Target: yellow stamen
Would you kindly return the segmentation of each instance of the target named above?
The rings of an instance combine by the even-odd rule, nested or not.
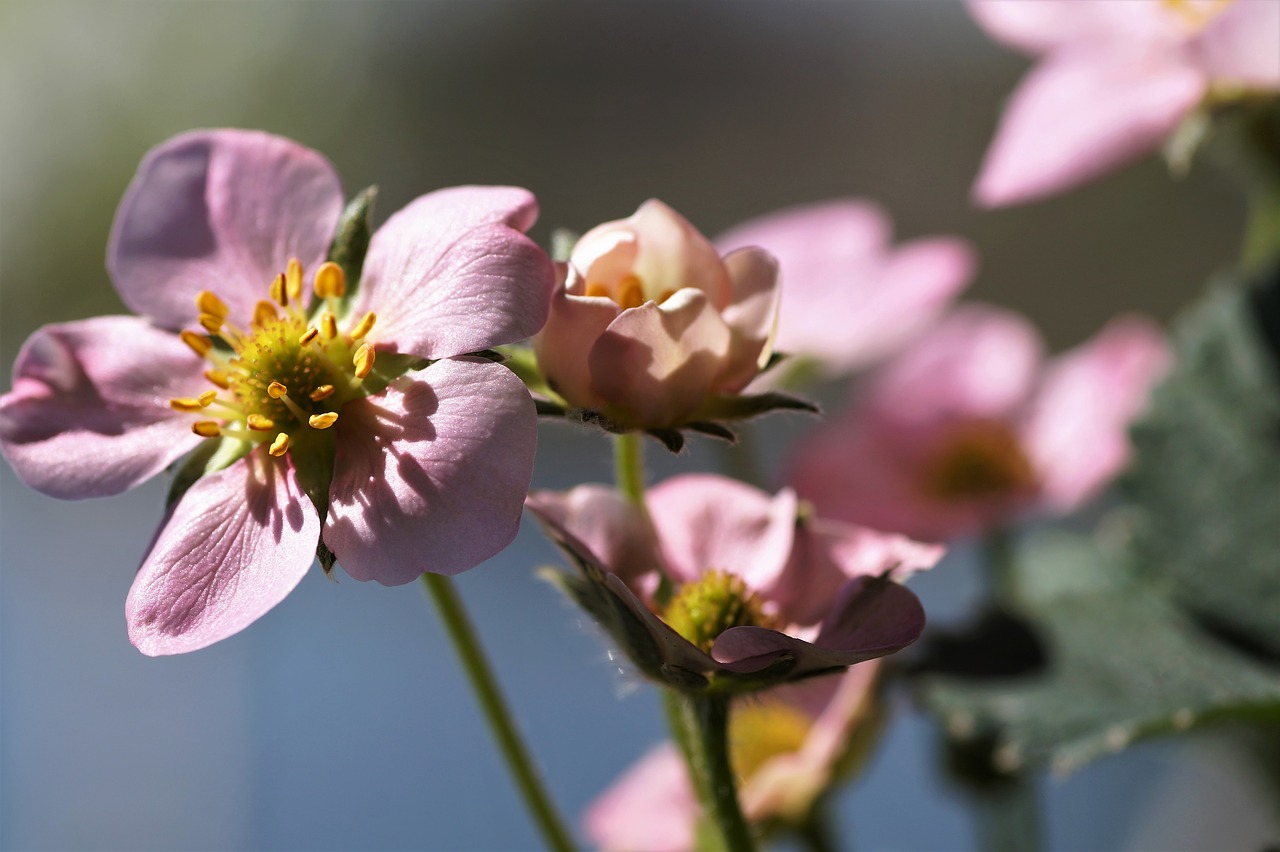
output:
[[[183,412],[197,412],[201,411],[209,404],[204,402],[197,398],[181,397],[170,399],[170,406],[175,410]]]
[[[207,355],[213,347],[210,338],[197,332],[189,330],[185,330],[180,333],[180,339],[194,351],[198,356],[203,357]]]
[[[342,268],[336,263],[326,262],[317,269],[314,279],[314,289],[316,296],[323,299],[340,298],[345,295],[345,274]]]
[[[246,419],[246,424],[250,430],[266,432],[273,430],[275,426],[274,421],[264,415],[256,414],[249,414]]]
[[[198,293],[196,301],[197,307],[202,313],[212,315],[224,320],[229,316],[229,308],[219,297],[210,291],[203,290]]]
[[[202,437],[217,437],[221,435],[221,430],[220,426],[217,422],[209,420],[195,422],[191,428],[193,433]]]
[[[287,387],[280,382],[272,381],[267,388],[267,393],[271,398],[276,399],[283,397],[287,394]]]
[[[320,333],[319,329],[314,326],[310,326],[299,338],[299,343],[301,346],[305,346],[309,344],[318,337]]]
[[[230,388],[230,375],[224,370],[210,369],[203,372],[204,377],[212,383],[225,390]]]
[[[355,367],[355,375],[359,378],[363,379],[371,372],[376,356],[374,349],[367,343],[363,343],[353,355],[353,363]]]
[[[366,336],[376,322],[376,314],[371,311],[364,315],[351,331],[351,337],[353,341],[358,340]]]
[[[285,276],[282,272],[272,281],[269,290],[269,294],[272,300],[281,307],[288,307],[288,295],[286,287],[286,280]]]
[[[309,398],[314,401],[318,401],[326,398],[332,395],[335,391],[335,386],[330,384],[326,384],[318,387],[309,394]]]
[[[303,286],[303,270],[300,262],[297,258],[292,258],[288,261],[285,281],[286,283],[286,291],[289,298],[296,302],[300,302]]]
[[[336,338],[338,332],[336,319],[332,313],[325,311],[320,316],[321,329],[327,339],[331,340]]]
[[[329,412],[317,415],[312,415],[308,420],[309,425],[314,428],[320,430],[329,428],[335,423],[339,415],[335,412]]]
[[[287,451],[289,447],[289,436],[285,433],[281,432],[276,437],[269,447],[269,453],[274,456],[283,456]]]
[[[278,318],[278,313],[276,305],[272,302],[263,300],[258,302],[255,307],[253,319],[253,323],[260,327],[264,326],[274,321]]]
[[[586,297],[603,297],[607,298],[610,296],[609,289],[604,283],[597,282],[587,284],[585,291]]]
[[[217,392],[213,390],[209,390],[200,394],[196,399],[199,404],[203,407],[209,406],[217,397]]]
[[[617,304],[624,309],[634,308],[643,305],[645,301],[643,288],[641,280],[636,275],[627,275],[620,281],[618,291]]]

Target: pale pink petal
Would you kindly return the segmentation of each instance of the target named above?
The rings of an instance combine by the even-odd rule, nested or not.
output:
[[[1006,108],[974,189],[975,200],[986,206],[998,206],[1028,201],[1075,187],[1156,149],[1198,102],[1206,90],[1204,76],[1176,52],[1155,50],[1134,54],[1121,54],[1086,47],[1056,52],[1036,66],[1021,83]]]
[[[1201,35],[1188,46],[1198,65],[1214,83],[1231,84],[1271,91],[1280,90],[1280,0],[1239,0],[1226,8],[1212,21]]]
[[[176,506],[138,572],[125,605],[130,641],[148,656],[192,652],[239,632],[280,602],[301,580],[313,562],[320,528],[317,512],[299,486],[288,462],[257,451],[226,469],[199,479]]]
[[[642,204],[626,222],[636,235],[637,249],[633,272],[643,281],[647,291],[661,292],[695,286],[706,293],[717,310],[724,310],[732,301],[732,286],[716,248],[691,223],[667,205],[655,199],[650,199]]]
[[[1041,476],[1044,500],[1057,512],[1067,512],[1091,497],[1125,466],[1130,450],[1126,427],[1146,402],[1152,385],[1167,368],[1170,358],[1167,342],[1156,325],[1137,315],[1114,319],[1093,339],[1051,362],[1024,429],[1024,441]]]
[[[620,312],[619,306],[608,298],[572,295],[563,288],[558,288],[552,297],[549,317],[543,329],[532,340],[540,368],[552,390],[577,407],[599,410],[605,404],[592,387],[589,366],[589,355],[592,347]]]
[[[590,805],[583,818],[583,831],[588,840],[607,852],[687,852],[695,847],[695,827],[701,811],[682,758],[673,743],[665,743],[650,752],[629,769]]]
[[[994,38],[1012,47],[1034,54],[1081,43],[1111,43],[1118,49],[1141,50],[1144,43],[1172,41],[1182,34],[1179,20],[1158,2],[1130,2],[1126,0],[969,0],[968,7],[977,22]]]
[[[145,156],[116,213],[106,263],[122,299],[130,308],[173,330],[196,322],[195,298],[200,289],[214,292],[230,306],[233,323],[247,321],[257,300],[265,298],[270,281],[295,257],[310,271],[323,261],[344,203],[338,174],[323,156],[290,140],[256,131],[216,130],[185,133],[153,149]]]
[[[537,219],[537,202],[527,190],[511,187],[455,187],[423,195],[392,216],[372,237],[360,287],[351,310],[354,317],[372,309],[379,318],[369,338],[385,347],[431,359],[459,355],[522,340],[536,333],[546,321],[556,274],[547,255],[522,233]]]
[[[45,326],[28,339],[15,362],[12,391],[0,398],[0,448],[21,479],[33,488],[55,497],[75,499],[120,493],[152,477],[202,440],[190,432],[194,416],[174,411],[167,402],[173,396],[194,396],[209,387],[201,372],[207,365],[173,335],[135,317],[101,317],[82,321]]]
[[[721,314],[731,333],[730,351],[725,370],[716,381],[716,391],[723,393],[735,393],[747,385],[768,361],[773,351],[772,341],[777,327],[780,295],[777,261],[762,249],[748,247],[731,252],[724,259],[724,265],[733,283],[733,301]]]
[[[888,218],[878,205],[861,199],[842,199],[834,201],[791,207],[742,223],[719,237],[715,242],[722,252],[753,246],[762,248],[777,258],[786,283],[783,288],[805,289],[810,286],[808,282],[838,279],[843,270],[879,255],[890,240],[891,230]]]
[[[649,578],[655,578],[664,565],[653,531],[641,512],[614,487],[601,485],[581,485],[566,492],[536,491],[529,494],[525,506],[546,523],[552,524],[569,533],[589,549],[599,562],[633,588],[648,592]]]
[[[425,572],[452,574],[474,567],[503,549],[515,536],[532,471],[536,439],[535,407],[522,382],[504,367],[487,362],[444,359],[391,385],[384,394],[346,404],[335,427],[337,446],[324,539],[345,570],[354,578],[394,585],[410,582]]]
[[[660,306],[652,302],[622,312],[601,336],[590,352],[589,361],[593,389],[612,407],[610,413],[630,425],[661,427],[679,424],[705,399],[722,369],[729,350],[730,331],[704,292],[690,288],[679,291]]]
[[[795,530],[797,505],[794,493],[787,489],[773,496],[743,483],[714,474],[690,474],[666,480],[648,491],[646,502],[672,577],[677,582],[693,581],[709,570],[725,571],[741,578],[751,589],[761,591],[772,587],[787,564]]]

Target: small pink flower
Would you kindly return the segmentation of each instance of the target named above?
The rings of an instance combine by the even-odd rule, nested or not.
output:
[[[976,260],[967,242],[946,237],[915,240],[895,247],[890,245],[891,225],[879,206],[863,200],[848,199],[786,209],[739,225],[715,241],[724,252],[744,246],[759,246],[778,259],[782,296],[775,345],[779,352],[812,360],[827,373],[847,372],[866,366],[895,350],[935,321],[971,280]]]
[[[425,572],[454,573],[476,565],[511,542],[531,473],[535,438],[534,407],[521,382],[500,366],[462,355],[532,335],[545,318],[554,276],[550,260],[521,233],[537,216],[533,196],[515,188],[455,188],[422,196],[395,215],[371,238],[359,290],[350,296],[341,267],[323,262],[344,205],[338,176],[322,155],[288,140],[256,132],[221,130],[186,133],[150,151],[117,210],[107,264],[123,301],[141,317],[104,317],[44,327],[27,340],[15,367],[14,390],[0,398],[0,449],[23,480],[43,493],[70,499],[115,494],[139,484],[195,448],[204,473],[171,510],[130,590],[126,611],[131,641],[148,655],[178,653],[201,648],[243,629],[285,597],[311,567],[319,538],[356,579],[402,584]],[[303,270],[314,270],[315,299],[303,290]]]
[[[1090,498],[1125,466],[1128,456],[1127,424],[1144,404],[1151,386],[1168,362],[1164,337],[1146,320],[1132,316],[1115,319],[1091,341],[1045,364],[1040,338],[1032,326],[1016,314],[988,307],[967,306],[957,309],[920,342],[878,369],[853,405],[804,444],[791,463],[787,480],[824,515],[934,541],[988,530],[1033,507],[1066,513]]]
[[[1164,0],[1157,2],[1109,0],[969,0],[973,15],[994,38],[1041,58],[1011,98],[973,192],[983,205],[996,206],[1025,202],[1077,186],[1158,148],[1179,123],[1202,104],[1233,100],[1251,92],[1280,92],[1280,0]]]
[[[745,818],[754,825],[801,822],[820,795],[828,790],[846,768],[840,765],[876,727],[879,703],[876,688],[880,662],[872,661],[855,666],[839,677],[826,677],[784,685],[734,705],[729,724],[730,760],[740,781],[739,793]],[[685,852],[696,847],[696,829],[702,814],[684,761],[673,743],[663,743],[644,756],[589,806],[582,823],[586,837],[603,850],[646,850],[650,852]]]
[[[913,593],[884,575],[901,579],[912,571],[933,565],[942,555],[942,548],[810,516],[788,489],[772,497],[749,486],[719,476],[692,475],[673,478],[649,490],[646,503],[652,525],[615,490],[602,486],[581,486],[565,493],[534,492],[526,504],[582,571],[583,578],[565,581],[570,591],[623,646],[644,673],[684,689],[756,689],[786,680],[839,669],[897,651],[914,641],[924,626],[923,612]],[[659,601],[662,579],[674,585],[669,600]]]
[[[570,256],[565,284],[555,292],[547,325],[534,341],[539,365],[552,390],[574,407],[599,413],[623,428],[668,428],[686,423],[711,397],[737,394],[770,358],[778,298],[776,262],[762,250],[747,247],[721,258],[708,241],[681,216],[659,201],[649,200],[630,218],[597,226],[580,238]]]

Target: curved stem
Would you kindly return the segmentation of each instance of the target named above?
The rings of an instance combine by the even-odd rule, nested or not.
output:
[[[472,625],[449,577],[425,572],[423,581],[437,607],[497,744],[515,783],[548,848],[562,852],[569,852],[574,848],[572,838],[546,792],[531,757],[520,736]]]
[[[752,852],[755,848],[755,842],[740,806],[728,749],[728,728],[729,698],[721,695],[697,695],[669,692],[666,697],[669,722],[686,762],[691,779],[704,813],[708,817],[707,832],[699,832],[699,848],[718,852]]]

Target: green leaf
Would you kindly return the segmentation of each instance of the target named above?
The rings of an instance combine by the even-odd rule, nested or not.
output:
[[[1216,642],[1182,611],[1134,574],[1119,556],[1103,554],[1089,538],[1060,533],[1039,534],[1017,551],[1013,568],[1016,607],[1040,626],[1048,652],[1048,663],[1036,676],[1011,679],[971,680],[954,677],[932,677],[922,683],[922,697],[955,739],[989,746],[995,767],[1006,772],[1044,765],[1064,774],[1099,756],[1122,749],[1141,737],[1187,728],[1224,717],[1265,717],[1280,721],[1280,674]]]
[[[1238,287],[1218,286],[1181,324],[1175,337],[1176,367],[1156,391],[1149,411],[1132,431],[1136,459],[1123,485],[1132,502],[1133,549],[1140,569],[1167,586],[1182,605],[1232,632],[1241,633],[1273,653],[1280,653],[1280,383],[1264,329],[1276,328],[1279,282],[1250,293]]]

